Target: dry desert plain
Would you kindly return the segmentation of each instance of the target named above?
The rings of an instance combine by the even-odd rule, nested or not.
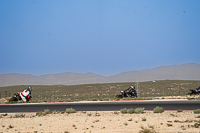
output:
[[[182,111],[184,112],[170,111],[166,111],[162,113],[153,113],[153,111],[145,111],[141,114],[123,114],[120,112],[79,112],[68,114],[64,112],[56,112],[42,116],[36,116],[36,113],[12,114],[1,114],[0,123],[0,132],[7,133],[5,132],[14,133],[28,133],[26,132],[33,133],[67,133],[132,133],[147,132],[172,133],[200,133],[200,128],[196,128],[194,125],[200,121],[200,114],[196,114],[192,111]],[[22,115],[24,117],[18,117]]]

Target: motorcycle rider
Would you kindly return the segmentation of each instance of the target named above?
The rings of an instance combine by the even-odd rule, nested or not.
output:
[[[30,100],[31,98],[31,94],[32,88],[31,87],[27,87],[27,89],[24,89],[21,93],[20,91],[20,95],[23,101],[26,102]]]
[[[124,91],[126,93],[127,97],[131,97],[133,95],[131,94],[135,92],[135,86],[134,85],[130,85],[132,86],[130,87]]]
[[[198,87],[197,89],[196,87],[196,92],[199,93],[200,93],[200,87]]]

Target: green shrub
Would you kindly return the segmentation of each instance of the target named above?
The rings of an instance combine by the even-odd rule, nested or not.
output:
[[[142,121],[146,121],[146,120],[145,116],[143,119],[142,117]]]
[[[96,112],[95,116],[100,116],[100,114]]]
[[[200,114],[200,109],[196,109],[198,110],[194,110],[194,114]]]
[[[105,101],[109,101],[109,98],[104,98],[101,100]]]
[[[182,121],[176,120],[173,121],[176,122],[180,122]]]
[[[168,126],[172,126],[172,124],[167,124]]]
[[[6,113],[4,114],[3,115],[3,116],[7,116],[7,113]]]
[[[129,124],[125,122],[124,125],[127,126]]]
[[[154,126],[150,126],[148,127],[154,129]]]
[[[99,101],[95,98],[93,98],[92,101]]]
[[[135,113],[139,113],[137,114],[143,113],[145,108],[136,108],[135,111]]]
[[[25,114],[20,114],[20,117],[25,117]]]
[[[45,109],[43,114],[46,115],[46,114],[50,114],[50,110],[49,109]]]
[[[172,116],[176,116],[174,114],[170,114]]]
[[[195,128],[199,128],[200,124],[199,123],[195,123],[194,126]]]
[[[16,113],[15,118],[18,118],[25,117],[25,114],[17,114]]]
[[[40,112],[36,112],[36,116],[41,116],[43,114],[42,111],[38,111]]]
[[[118,112],[116,111],[114,111],[114,114],[118,114]]]
[[[142,127],[141,128],[143,129],[138,132],[140,133],[156,133],[153,129],[149,129]]]
[[[120,98],[114,97],[114,100],[118,101],[119,99],[120,101]]]
[[[9,125],[9,128],[13,128],[15,126]]]
[[[131,108],[127,110],[127,113],[131,114],[135,113],[135,110]]]
[[[162,107],[156,106],[158,107],[154,108],[153,112],[154,110],[154,113],[160,113],[164,112]]]
[[[119,111],[123,114],[127,113],[127,108],[124,108]]]
[[[200,118],[200,115],[196,117],[196,118]]]
[[[182,112],[182,109],[178,109],[177,113],[178,112]]]
[[[68,108],[66,109],[66,113],[69,113],[67,114],[72,113],[76,113],[76,110],[72,108]]]
[[[19,118],[20,116],[21,115],[17,114],[16,113],[15,118]]]
[[[194,100],[200,100],[200,97],[198,97]]]

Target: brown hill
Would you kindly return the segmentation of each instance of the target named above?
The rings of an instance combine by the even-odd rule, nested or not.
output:
[[[126,82],[136,82],[158,80],[167,80],[165,79],[174,80],[200,80],[200,64],[196,64],[192,63],[194,64],[185,64],[181,65],[165,66],[157,67],[152,69],[148,69],[137,71],[133,71],[125,72],[115,75],[106,77],[106,76],[99,75],[92,73],[85,73],[87,74],[79,73],[70,73],[70,72],[55,74],[49,74],[37,76],[28,74],[19,74],[15,73],[5,74],[0,74],[0,86],[24,85],[55,85],[59,84],[66,85],[85,84],[102,83]]]

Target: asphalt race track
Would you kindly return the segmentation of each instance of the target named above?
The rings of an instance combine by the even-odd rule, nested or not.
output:
[[[52,111],[65,111],[67,107],[68,108],[73,108],[77,111],[118,111],[123,108],[128,108],[126,109],[133,108],[144,107],[146,111],[147,110],[152,110],[157,106],[163,107],[165,111],[166,110],[176,110],[180,109],[185,110],[191,110],[200,109],[200,100],[193,101],[185,100],[149,100],[147,101],[126,101],[120,102],[116,101],[112,102],[106,101],[100,101],[94,102],[96,101],[84,102],[79,102],[59,103],[33,103],[13,104],[1,104],[0,107],[0,113],[12,113],[29,112],[33,112],[44,111],[44,109],[49,109]]]

